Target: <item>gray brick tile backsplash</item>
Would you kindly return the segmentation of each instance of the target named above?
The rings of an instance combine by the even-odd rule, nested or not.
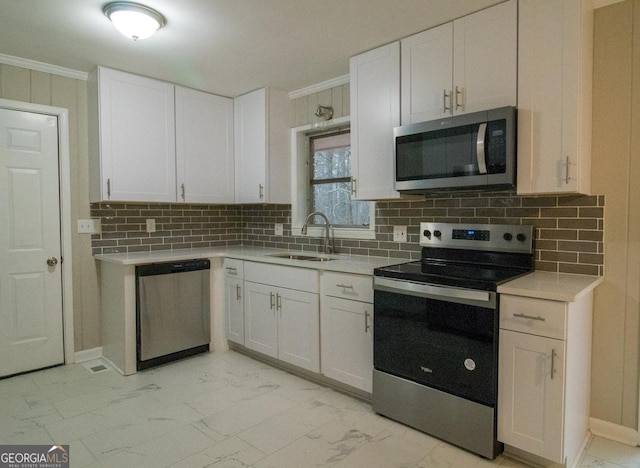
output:
[[[535,264],[537,270],[595,275],[604,275],[604,196],[519,196],[511,192],[491,192],[430,194],[421,199],[413,198],[406,200],[376,202],[376,240],[334,239],[340,253],[391,257],[399,260],[418,259],[420,255],[419,238],[419,222],[440,222],[494,224],[528,224],[534,227]],[[92,236],[92,250],[93,254],[238,245],[274,247],[292,250],[319,251],[322,247],[321,239],[291,235],[291,205],[210,205],[110,203],[103,202],[91,204],[91,217],[102,219],[102,234]],[[393,225],[407,225],[409,243],[397,243],[392,241]],[[146,233],[146,218],[155,218],[157,231],[153,233]],[[284,223],[284,236],[274,236],[274,223]]]

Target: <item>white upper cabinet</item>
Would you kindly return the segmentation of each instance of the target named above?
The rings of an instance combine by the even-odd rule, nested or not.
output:
[[[351,146],[353,190],[356,199],[367,200],[398,198],[400,193],[394,190],[393,162],[394,146],[392,129],[400,124],[400,44],[396,42],[350,58]]]
[[[92,126],[92,166],[90,170],[91,201],[108,200],[127,201],[176,202],[174,85],[160,81],[99,67],[96,76],[91,77],[90,86],[98,87],[89,97],[95,108],[90,111],[90,119],[99,119]]]
[[[193,203],[229,203],[234,201],[233,126],[233,100],[176,86],[172,84],[99,66],[89,79],[90,179],[90,201],[186,202]]]
[[[515,106],[517,101],[517,0],[508,1],[401,40],[402,56],[402,125],[505,106]]]
[[[519,5],[518,124],[518,163],[517,190],[519,194],[564,193],[590,193],[592,91],[593,11],[591,1],[575,0],[521,0]]]
[[[175,91],[176,130],[176,165],[178,202],[195,203],[233,203],[234,199],[233,106],[233,99],[214,95],[176,86]]]
[[[409,37],[401,41],[402,65],[402,123],[407,124],[439,118],[451,114],[451,93],[453,78],[453,23],[447,23],[440,26]]]
[[[291,176],[290,171],[290,138],[291,106],[287,93],[278,90],[263,88],[234,99],[235,141],[235,202],[240,203],[291,203],[290,187]]]

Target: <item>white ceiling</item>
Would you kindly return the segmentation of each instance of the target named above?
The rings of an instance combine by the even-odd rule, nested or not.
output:
[[[290,92],[345,75],[349,73],[349,57],[497,3],[504,0],[137,0],[163,13],[168,24],[151,38],[136,42],[123,37],[102,13],[102,7],[108,0],[0,0],[0,55],[18,57],[87,73],[101,65],[172,82],[189,87],[231,97],[265,86],[277,88]]]

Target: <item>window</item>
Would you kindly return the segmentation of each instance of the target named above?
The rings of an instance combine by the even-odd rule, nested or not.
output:
[[[309,165],[309,207],[308,212],[321,211],[326,214],[334,227],[361,228],[367,228],[370,223],[370,207],[368,202],[351,199],[351,159],[350,130],[317,136],[310,136],[309,141],[310,154]]]
[[[351,177],[350,118],[348,116],[335,119],[319,127],[316,123],[292,129],[293,149],[292,168],[292,233],[300,236],[302,227],[309,213],[316,211],[323,211],[328,217],[336,238],[375,239],[374,211],[375,206],[374,202],[351,200]],[[315,217],[308,226],[308,236],[319,237],[324,235],[324,226],[320,217]]]

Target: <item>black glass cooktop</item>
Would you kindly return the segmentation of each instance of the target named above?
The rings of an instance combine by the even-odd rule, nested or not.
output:
[[[459,287],[495,291],[498,285],[528,273],[532,269],[519,267],[515,268],[504,266],[468,264],[454,264],[443,262],[414,261],[406,263],[378,268],[374,270],[374,275],[412,281]]]

